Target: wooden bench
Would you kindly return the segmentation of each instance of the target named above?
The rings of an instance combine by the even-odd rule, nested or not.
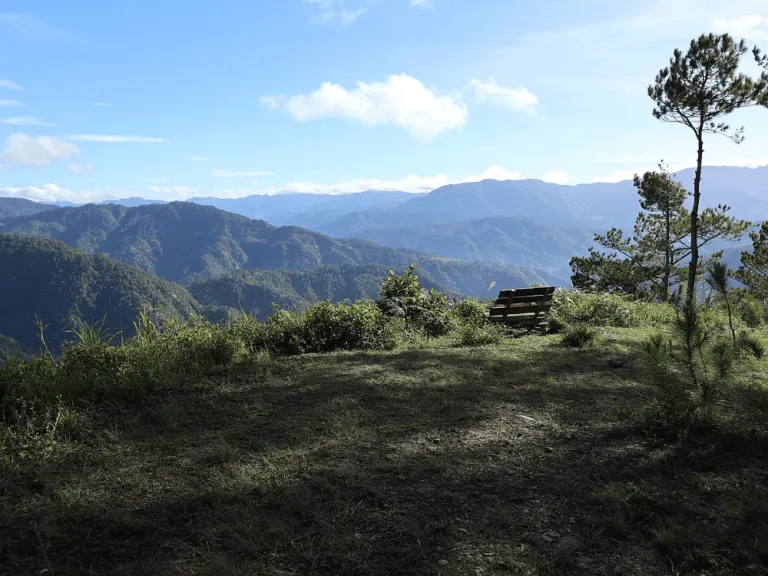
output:
[[[546,331],[549,313],[552,307],[552,299],[556,287],[540,287],[538,288],[528,288],[513,290],[502,290],[486,317],[489,322],[504,324],[513,328],[524,328],[530,331]]]

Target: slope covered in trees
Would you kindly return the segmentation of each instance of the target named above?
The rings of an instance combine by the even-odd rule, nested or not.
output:
[[[493,280],[510,288],[526,286],[532,282],[559,283],[564,282],[539,270],[515,268],[499,264],[452,262],[420,252],[382,247],[365,240],[332,238],[298,227],[278,227],[211,207],[189,203],[176,202],[163,205],[147,205],[130,208],[116,205],[92,205],[64,208],[53,212],[7,221],[0,229],[8,232],[54,238],[86,252],[105,254],[172,281],[189,282],[198,279],[212,278],[241,269],[278,269],[299,270],[331,265],[375,263],[390,267],[404,267],[416,262],[446,289],[472,295],[482,293]]]
[[[69,331],[77,328],[82,321],[92,325],[105,318],[104,330],[113,332],[124,330],[127,335],[131,335],[133,322],[142,308],[149,310],[153,318],[160,321],[174,317],[185,319],[194,314],[199,307],[186,289],[146,273],[136,268],[100,255],[88,255],[73,249],[58,241],[2,233],[0,237],[0,313],[0,332],[18,341],[22,346],[39,347],[37,318],[48,327],[45,332],[49,344],[54,352],[65,339],[73,338]]]
[[[406,226],[361,232],[358,236],[386,246],[408,249],[420,249],[444,257],[465,260],[477,260],[498,261],[515,266],[531,266],[556,273],[567,268],[568,262],[573,255],[587,252],[588,247],[592,244],[592,234],[586,230],[577,228],[560,228],[522,217],[502,216],[462,222]]]
[[[213,279],[193,283],[190,287],[191,292],[198,302],[207,306],[222,307],[235,312],[242,310],[263,319],[270,314],[273,303],[285,309],[295,309],[324,300],[336,302],[347,300],[353,301],[377,298],[383,282],[390,270],[382,264],[363,264],[359,265],[333,265],[310,270],[293,271],[279,270],[242,270]],[[422,285],[428,289],[444,290],[442,286],[430,279],[428,275],[420,274]]]
[[[21,198],[16,198],[0,197],[0,222],[16,217],[33,215],[44,211],[57,209],[57,206],[40,203]]]

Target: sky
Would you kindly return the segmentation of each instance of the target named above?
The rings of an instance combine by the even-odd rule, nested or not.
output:
[[[703,32],[727,32],[768,49],[768,0],[541,0],[73,0],[0,0],[0,195],[51,201],[87,202],[135,196],[172,201],[199,196],[235,197],[289,192],[336,193],[376,190],[428,191],[448,183],[476,180],[534,178],[563,184],[624,180],[665,160],[672,170],[691,166],[695,162],[696,142],[687,128],[654,120],[647,87],[675,51]],[[768,109],[735,112],[729,123],[745,127],[746,140],[740,145],[712,136],[705,143],[706,165],[768,165]],[[757,72],[749,60],[743,71]]]

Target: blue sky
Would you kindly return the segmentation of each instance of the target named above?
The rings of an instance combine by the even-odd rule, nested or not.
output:
[[[372,189],[428,190],[450,182],[493,178],[538,178],[563,183],[620,180],[665,159],[673,169],[692,165],[696,144],[684,128],[655,121],[645,89],[675,49],[704,31],[727,31],[768,48],[768,0],[640,0],[632,3],[603,0],[240,0],[77,0],[3,0],[0,9],[0,194],[43,200],[89,201],[138,195],[151,198],[180,199],[203,195],[230,196],[291,191],[336,193]],[[737,113],[731,123],[746,126],[746,141],[740,146],[713,137],[706,143],[707,164],[768,165],[768,110],[756,109]]]

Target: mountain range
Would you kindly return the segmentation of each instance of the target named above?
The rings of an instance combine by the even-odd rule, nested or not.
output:
[[[298,226],[336,238],[364,238],[389,247],[424,251],[450,259],[491,260],[511,265],[536,267],[556,276],[567,277],[569,260],[574,255],[586,253],[595,232],[602,232],[614,226],[630,230],[639,209],[638,197],[632,182],[582,184],[571,186],[552,184],[536,180],[485,181],[444,186],[426,194],[379,191],[333,195],[287,193],[274,195],[253,195],[238,199],[194,198],[189,202],[213,206],[251,218],[262,219],[276,226]],[[704,205],[729,204],[733,216],[754,220],[768,219],[768,168],[704,167],[702,183]],[[692,188],[693,170],[687,169],[674,174],[687,188]],[[133,197],[113,202],[132,207],[155,202]]]
[[[172,281],[186,283],[196,280],[215,277],[241,269],[311,269],[327,265],[375,263],[390,267],[403,267],[415,262],[446,290],[471,294],[482,293],[490,281],[505,282],[511,287],[525,286],[531,282],[560,283],[564,282],[545,272],[530,268],[515,268],[498,263],[454,261],[420,252],[378,246],[370,241],[354,239],[334,239],[318,233],[292,226],[276,227],[260,220],[254,220],[209,206],[183,202],[144,205],[131,208],[115,205],[88,205],[41,212],[32,216],[13,218],[0,223],[0,232],[46,237],[60,240],[87,253],[101,253]]]
[[[615,226],[630,227],[640,207],[631,182],[566,186],[530,181],[486,181],[441,187],[431,193],[375,192],[329,196],[291,194],[230,199],[197,198],[192,202],[150,202],[138,197],[110,203],[61,207],[15,198],[0,198],[0,357],[26,353],[38,343],[35,317],[49,325],[48,340],[56,347],[82,322],[94,323],[106,316],[108,330],[129,330],[139,310],[149,305],[162,319],[203,314],[216,321],[244,309],[264,319],[273,304],[296,309],[314,301],[373,298],[390,269],[400,270],[416,262],[425,287],[472,296],[488,295],[489,286],[516,288],[535,283],[566,285],[569,259],[590,247],[593,233]],[[765,189],[768,169],[706,168],[704,194],[705,204],[728,203],[734,215],[756,220],[768,218]],[[712,248],[725,248],[728,260],[734,268],[745,240]],[[682,183],[692,177],[690,170],[677,174]]]

